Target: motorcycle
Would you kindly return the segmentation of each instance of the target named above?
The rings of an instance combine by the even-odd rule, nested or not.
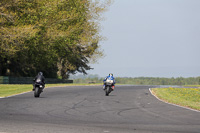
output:
[[[44,85],[40,79],[37,79],[34,84],[35,84],[34,95],[34,97],[39,97],[42,92],[43,92],[44,86]]]
[[[105,82],[105,87],[104,92],[105,90],[105,96],[109,96],[109,95],[114,89],[113,80],[108,80],[108,78]]]

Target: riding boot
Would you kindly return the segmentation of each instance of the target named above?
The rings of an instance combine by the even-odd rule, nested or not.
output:
[[[33,88],[32,91],[35,91],[35,84],[33,84]]]
[[[106,89],[104,84],[103,86],[103,90],[105,90]]]

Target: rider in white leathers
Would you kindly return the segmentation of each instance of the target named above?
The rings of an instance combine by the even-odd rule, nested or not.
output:
[[[111,73],[102,81],[104,82],[103,89],[105,89],[106,83],[107,78],[109,80],[113,80],[112,88],[114,91],[115,83],[115,78],[114,78],[112,73]]]

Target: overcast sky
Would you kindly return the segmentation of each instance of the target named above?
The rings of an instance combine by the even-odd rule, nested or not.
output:
[[[195,77],[200,76],[200,14],[200,0],[115,0],[109,11],[104,14],[106,20],[102,22],[102,35],[108,38],[106,41],[100,43],[101,47],[104,51],[105,57],[98,60],[98,63],[90,65],[95,69],[87,72],[90,74],[97,74],[102,77],[112,73],[117,77],[138,77],[142,76],[147,77]]]

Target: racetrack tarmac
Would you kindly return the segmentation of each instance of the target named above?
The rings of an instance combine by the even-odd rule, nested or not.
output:
[[[148,90],[153,86],[116,86],[115,90],[109,96],[105,96],[102,86],[70,86],[66,87],[60,87],[46,88],[39,99],[34,97],[32,92],[7,98],[0,99],[0,133],[200,133],[200,112],[197,112],[164,103],[156,99]]]

